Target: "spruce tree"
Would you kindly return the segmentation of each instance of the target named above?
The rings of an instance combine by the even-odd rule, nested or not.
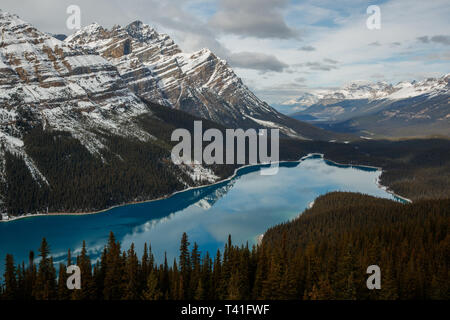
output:
[[[128,251],[125,268],[125,286],[126,284],[124,295],[124,300],[135,300],[139,299],[140,294],[139,293],[139,275],[138,273],[140,268],[138,259],[134,249],[134,243],[132,243]]]
[[[4,278],[5,284],[4,282],[5,288],[3,294],[4,299],[9,300],[13,300],[17,298],[18,296],[18,292],[16,268],[14,264],[13,256],[7,253],[6,258]]]
[[[147,280],[147,287],[143,294],[143,299],[146,300],[160,300],[162,296],[162,293],[159,288],[158,282],[158,278],[155,271],[152,271],[149,276]]]
[[[120,243],[116,241],[113,233],[111,232],[109,237],[108,244],[106,249],[106,253],[104,265],[104,280],[103,295],[105,300],[121,300],[123,291],[123,286],[124,262],[122,256],[121,257]]]
[[[53,265],[53,259],[49,256],[50,252],[50,249],[47,242],[45,238],[43,238],[39,251],[40,260],[37,274],[36,279],[33,290],[33,296],[38,300],[51,300],[55,299],[57,295],[56,282],[56,271]]]
[[[187,234],[183,233],[181,241],[180,250],[180,257],[179,259],[181,280],[182,282],[182,286],[180,286],[181,296],[182,294],[182,299],[187,299],[189,296],[189,290],[191,270],[191,265],[189,247],[190,243],[189,243]]]

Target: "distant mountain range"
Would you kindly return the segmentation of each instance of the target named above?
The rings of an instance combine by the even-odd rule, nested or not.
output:
[[[336,90],[320,90],[312,93],[308,93],[296,99],[287,101],[285,105],[302,110],[291,115],[294,118],[312,123],[326,129],[342,132],[356,133],[366,137],[400,137],[434,135],[443,135],[450,136],[450,74],[437,78],[431,78],[418,82],[403,82],[393,85],[383,82],[372,83],[356,82]]]

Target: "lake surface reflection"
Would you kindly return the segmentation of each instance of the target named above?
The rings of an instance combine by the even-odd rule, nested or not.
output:
[[[42,238],[46,237],[50,245],[52,254],[56,262],[63,261],[69,248],[79,253],[82,241],[85,239],[92,259],[97,259],[107,241],[108,235],[111,230],[126,250],[133,241],[138,253],[142,253],[145,242],[150,242],[157,261],[162,262],[165,250],[170,263],[177,256],[182,233],[187,232],[191,243],[196,242],[204,253],[207,249],[213,256],[219,247],[221,251],[230,233],[235,244],[256,243],[258,236],[262,234],[270,227],[297,217],[317,196],[333,191],[350,191],[364,193],[380,197],[394,199],[393,195],[378,187],[376,181],[382,171],[337,165],[320,158],[314,157],[299,162],[281,163],[278,174],[271,176],[260,175],[259,167],[249,167],[241,169],[233,179],[215,185],[182,192],[163,200],[119,207],[95,215],[73,216],[46,216],[29,218],[0,224],[0,271],[3,272],[4,258],[7,253],[13,254],[16,262],[26,261],[30,250],[37,250]]]

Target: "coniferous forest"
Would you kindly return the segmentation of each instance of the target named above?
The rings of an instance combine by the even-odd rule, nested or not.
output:
[[[355,193],[334,192],[318,198],[312,208],[307,210],[296,219],[269,229],[258,246],[235,246],[230,237],[222,252],[204,252],[183,233],[181,240],[179,258],[174,261],[156,261],[150,244],[146,245],[143,255],[139,257],[133,246],[123,249],[112,233],[98,262],[91,261],[84,243],[80,255],[74,256],[68,251],[66,263],[56,268],[51,257],[51,245],[43,238],[37,253],[31,252],[28,262],[17,262],[12,255],[6,255],[5,270],[2,281],[1,299],[8,300],[158,300],[265,299],[269,300],[282,299],[307,300],[340,299],[346,300],[359,299],[450,299],[450,271],[450,200],[423,200],[410,204],[405,204]],[[66,267],[75,263],[81,268],[81,290],[67,290]],[[369,265],[378,265],[381,270],[381,290],[368,290],[366,284],[367,277],[366,270]]]

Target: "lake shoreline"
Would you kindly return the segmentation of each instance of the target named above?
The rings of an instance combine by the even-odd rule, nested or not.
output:
[[[28,214],[17,217],[10,218],[7,220],[0,220],[0,223],[5,223],[17,221],[22,219],[52,216],[81,216],[98,214],[107,212],[116,208],[153,202],[168,199],[177,194],[197,189],[213,186],[231,180],[236,177],[240,170],[252,167],[262,167],[270,165],[269,163],[263,163],[259,164],[251,164],[245,165],[234,170],[234,172],[231,176],[213,183],[199,186],[191,187],[181,190],[176,191],[172,193],[158,198],[140,201],[134,201],[116,205],[101,210],[86,212],[64,212],[46,213]],[[342,164],[326,158],[324,154],[320,153],[310,153],[297,160],[286,160],[274,162],[273,164],[295,163],[299,163],[299,164],[305,160],[319,156],[322,159],[336,165],[352,168],[367,168],[374,169],[381,172],[380,175],[375,182],[379,188],[408,203],[412,203],[411,200],[396,194],[386,186],[381,185],[380,178],[383,172],[382,168],[373,166],[363,165]]]

